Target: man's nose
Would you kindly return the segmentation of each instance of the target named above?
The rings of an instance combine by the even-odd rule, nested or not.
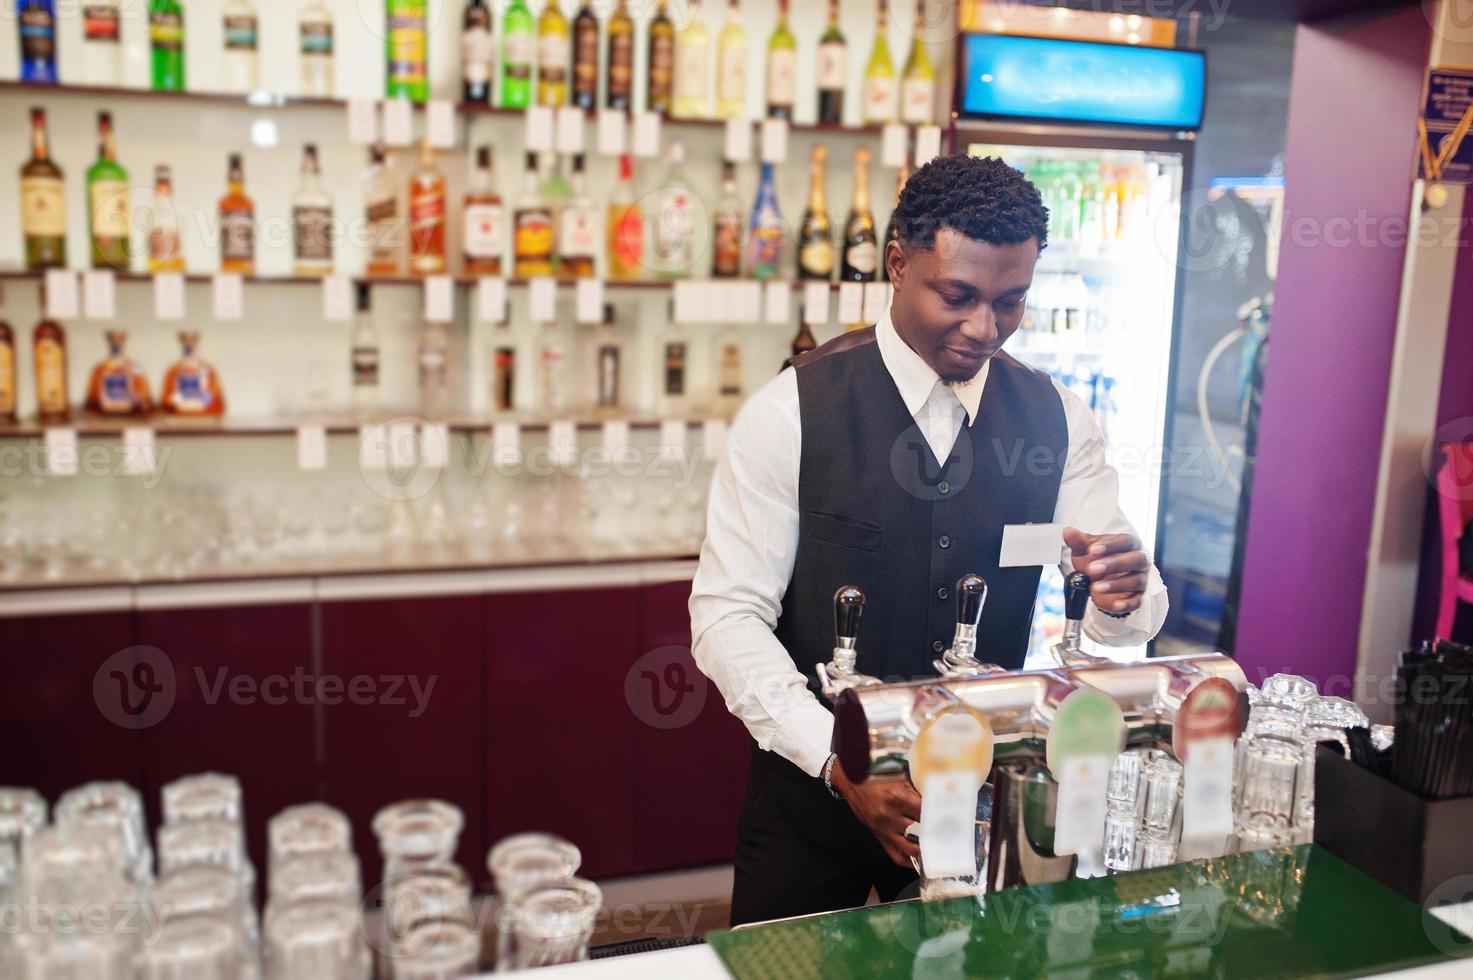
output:
[[[962,322],[961,329],[963,336],[970,341],[980,346],[992,346],[999,339],[995,318],[990,304],[980,304],[974,314]]]

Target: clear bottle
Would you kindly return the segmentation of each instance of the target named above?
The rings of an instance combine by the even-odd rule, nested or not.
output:
[[[877,0],[877,17],[874,39],[866,70],[863,92],[863,120],[866,125],[887,124],[896,120],[898,108],[898,85],[894,66],[888,43],[887,0]]]
[[[563,274],[560,268],[561,244],[559,237],[562,231],[561,219],[565,207],[571,198],[572,192],[571,184],[563,174],[559,157],[554,153],[547,153],[540,159],[540,168],[542,176],[540,191],[543,199],[549,210],[552,222],[553,257],[552,261],[554,274]]]
[[[90,222],[91,256],[93,267],[127,271],[130,266],[130,232],[132,215],[129,203],[129,174],[118,162],[111,113],[101,111],[98,115],[99,157],[87,173],[87,188]]]
[[[255,229],[253,200],[245,193],[242,158],[240,154],[230,154],[227,191],[219,203],[220,225],[220,271],[251,275],[255,272]]]
[[[363,178],[365,214],[370,240],[365,272],[369,276],[396,276],[400,274],[400,249],[399,188],[397,179],[383,143],[379,142],[370,147],[370,164]]]
[[[779,20],[768,42],[767,64],[765,84],[768,117],[792,119],[794,105],[796,100],[797,42],[788,25],[789,0],[779,0]]]
[[[925,44],[924,3],[917,3],[912,45],[904,71],[901,89],[901,119],[908,125],[927,125],[933,122],[936,79]]]
[[[464,11],[461,42],[462,88],[462,98],[464,102],[483,105],[490,103],[495,56],[494,39],[492,33],[492,15],[484,0],[470,0]]]
[[[332,96],[335,88],[334,47],[334,23],[332,14],[323,0],[305,0],[298,17],[301,94],[306,97],[327,98]]]
[[[258,18],[255,6],[250,0],[229,0],[223,10],[224,48],[222,67],[223,84],[227,91],[241,93],[254,92],[259,86]]]
[[[840,125],[843,121],[844,92],[847,86],[847,45],[839,26],[839,0],[829,0],[828,23],[819,43],[816,74],[818,89],[817,119],[821,124]]]
[[[88,84],[100,86],[115,86],[120,83],[122,61],[119,0],[90,0],[82,5],[83,33],[83,61],[85,78]]]
[[[518,278],[548,276],[553,273],[554,229],[552,209],[543,197],[536,153],[527,152],[523,188],[515,206],[513,215],[514,237],[514,275]]]
[[[713,278],[735,278],[741,276],[742,241],[742,224],[741,203],[737,193],[734,164],[727,160],[723,166],[722,184],[713,226],[713,251],[712,274]]]
[[[501,105],[505,108],[526,108],[531,101],[534,63],[537,59],[537,44],[534,34],[535,28],[532,15],[524,0],[512,0],[504,16],[502,24],[502,82]]]
[[[620,158],[619,180],[610,196],[607,219],[608,247],[608,276],[615,280],[633,280],[641,278],[644,269],[643,258],[644,227],[641,212],[634,199],[631,156],[625,153]]]
[[[505,224],[503,201],[495,186],[492,167],[492,151],[490,146],[482,146],[477,149],[476,166],[464,198],[463,229],[463,257],[465,274],[471,276],[501,276],[503,254],[505,246]]]
[[[684,146],[679,140],[671,142],[667,154],[667,173],[654,198],[655,213],[653,217],[654,231],[650,245],[652,249],[652,264],[658,275],[668,279],[690,277],[697,253],[696,230],[694,210],[697,199],[684,174]]]
[[[674,27],[667,10],[667,0],[657,0],[656,12],[648,27],[648,58],[647,109],[651,112],[666,114],[670,112],[673,93],[675,36]]]
[[[322,276],[333,272],[333,238],[332,220],[333,200],[322,184],[317,149],[313,143],[304,146],[299,187],[292,199],[294,250],[294,273],[299,276]]]
[[[584,0],[573,21],[572,28],[572,105],[587,110],[597,106],[599,44],[599,26],[588,0]]]
[[[773,163],[763,162],[761,169],[761,176],[750,222],[747,247],[747,269],[750,276],[759,280],[776,279],[781,273],[783,253],[787,231],[780,211],[775,185]]]
[[[380,344],[371,309],[370,287],[366,282],[357,285],[356,307],[357,313],[350,341],[350,362],[352,403],[355,414],[361,418],[372,416],[378,411],[380,394]]]
[[[676,34],[674,64],[674,89],[672,115],[678,118],[699,119],[710,117],[710,44],[708,31],[700,15],[699,0],[691,0],[686,14],[686,25]]]
[[[186,268],[182,251],[177,212],[172,195],[172,178],[170,168],[166,165],[157,165],[155,176],[155,191],[148,235],[148,267],[150,272],[182,272]]]
[[[537,100],[539,105],[555,108],[563,107],[567,102],[570,65],[569,26],[559,2],[547,2],[538,21],[537,56],[538,67]]]
[[[570,195],[559,217],[558,248],[558,263],[561,275],[575,278],[595,276],[600,237],[597,213],[592,198],[588,192],[584,169],[584,154],[576,154],[573,158],[573,173]]]
[[[559,326],[551,320],[543,325],[539,351],[542,410],[550,414],[560,413],[566,406],[566,351]]]
[[[422,329],[417,358],[419,382],[421,395],[421,413],[425,418],[434,419],[443,417],[447,413],[449,403],[448,378],[448,334],[444,325],[437,322],[427,322]]]
[[[410,273],[416,275],[437,275],[446,271],[446,180],[436,164],[433,149],[426,138],[421,142],[420,167],[411,179],[409,195],[409,223]]]
[[[749,50],[747,34],[742,24],[738,0],[730,0],[726,21],[718,37],[716,112],[718,119],[746,119],[747,73]]]

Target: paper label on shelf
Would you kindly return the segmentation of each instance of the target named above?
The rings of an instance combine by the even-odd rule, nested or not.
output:
[[[150,427],[130,426],[122,430],[122,443],[123,453],[122,468],[125,475],[143,476],[154,475],[157,464],[154,432]]]
[[[529,280],[529,291],[530,319],[537,323],[554,322],[557,318],[556,302],[557,296],[557,281],[551,277],[537,277]]]
[[[1097,851],[1103,848],[1109,771],[1113,760],[1109,756],[1093,755],[1078,755],[1062,759],[1054,774],[1058,782],[1057,811],[1054,851],[1057,855],[1074,854],[1083,851]]]
[[[365,425],[359,429],[359,467],[363,470],[384,470],[388,468],[389,458],[386,427],[382,425]]]
[[[728,423],[721,419],[712,419],[704,422],[702,430],[702,447],[705,461],[712,463],[719,461],[724,452],[726,446],[728,430]]]
[[[1062,561],[1064,545],[1063,537],[1064,525],[1056,523],[1042,524],[1004,525],[999,560],[999,568],[1057,565]]]
[[[678,323],[691,323],[698,322],[700,318],[701,289],[708,284],[687,280],[678,280],[673,284],[672,299],[672,319]]]
[[[492,435],[493,447],[493,462],[499,466],[516,466],[521,460],[521,437],[519,424],[511,421],[499,421],[494,423]]]
[[[830,317],[830,288],[828,282],[813,282],[805,285],[803,300],[803,312],[804,322],[811,324],[824,324],[828,322]]]
[[[908,128],[896,122],[883,126],[880,160],[882,166],[898,169],[904,166],[906,162],[908,146]]]
[[[75,319],[80,315],[77,276],[75,272],[65,269],[48,269],[44,275],[47,317],[54,320],[62,320]]]
[[[179,273],[160,273],[153,276],[155,311],[156,317],[161,320],[182,320],[185,316],[184,276]]]
[[[44,440],[46,467],[49,474],[56,476],[75,476],[78,472],[78,441],[76,429],[68,427],[46,427],[44,431]]]
[[[387,458],[389,467],[397,471],[405,471],[414,468],[419,457],[415,423],[407,421],[393,421],[384,426],[387,446]]]
[[[444,149],[453,149],[456,145],[455,122],[455,106],[450,100],[432,100],[427,103],[426,120],[426,138],[432,147]]]
[[[593,278],[583,278],[578,280],[576,290],[576,318],[579,323],[602,323],[604,316],[605,296],[604,281]]]
[[[601,109],[598,115],[598,144],[599,152],[604,155],[617,156],[626,152],[627,136],[627,116],[621,109]]]
[[[751,159],[753,147],[753,123],[745,118],[727,119],[725,130],[725,139],[724,156],[727,161],[735,162],[746,162]]]
[[[864,321],[864,284],[857,282],[844,282],[840,284],[838,298],[838,321],[842,324],[851,325]]]
[[[788,120],[780,118],[767,118],[762,121],[761,146],[761,160],[765,163],[782,163],[787,159],[789,126]]]
[[[885,313],[889,305],[891,293],[890,285],[887,281],[864,283],[864,307],[862,319],[865,323],[870,324],[876,323]]]
[[[602,429],[602,443],[605,450],[611,454],[620,453],[629,443],[629,424],[626,420],[618,419],[604,421]]]
[[[559,153],[574,154],[583,152],[585,141],[585,115],[582,109],[569,106],[558,109],[556,120],[556,148]]]
[[[478,318],[483,321],[499,325],[507,320],[507,283],[504,277],[487,277],[479,280],[477,290],[477,306]]]
[[[443,469],[449,464],[450,431],[446,423],[427,423],[422,424],[419,431],[419,450],[421,463],[424,467]]]
[[[437,275],[426,278],[424,286],[424,319],[429,322],[447,323],[453,319],[454,309],[454,284],[452,278],[446,275]]]
[[[525,110],[525,126],[524,141],[525,149],[530,152],[548,151],[554,149],[554,113],[550,106],[532,105]]]
[[[720,306],[723,320],[736,323],[753,323],[762,321],[763,301],[763,291],[761,283],[754,281],[737,281],[726,283]]]
[[[1186,750],[1183,765],[1182,830],[1179,859],[1184,860],[1219,856],[1224,853],[1228,836],[1233,829],[1232,795],[1234,747],[1232,738],[1210,738],[1191,742]]]
[[[383,103],[383,120],[382,129],[384,142],[390,146],[399,147],[410,146],[413,142],[412,108],[414,104],[407,98],[386,99]]]
[[[932,125],[918,127],[916,131],[915,152],[915,167],[920,168],[940,154],[941,144],[941,129],[937,126]]]
[[[659,155],[661,128],[661,117],[657,112],[641,111],[634,114],[633,149],[633,156],[644,157],[655,157]]]
[[[377,141],[379,133],[377,101],[369,98],[355,98],[348,101],[347,107],[348,141],[353,144],[368,145]]]
[[[332,322],[348,321],[352,318],[353,304],[351,280],[346,276],[333,274],[322,278],[322,316],[325,321]]]
[[[306,471],[318,471],[327,469],[327,434],[324,426],[315,424],[305,424],[298,427],[297,434],[297,462],[299,469]]]
[[[223,322],[243,320],[243,277],[237,273],[216,273],[212,280],[212,292],[214,319]]]
[[[576,462],[577,450],[576,424],[570,420],[557,420],[549,424],[549,450],[551,462],[557,466],[571,466]]]
[[[772,281],[765,284],[764,303],[764,319],[769,324],[785,324],[789,322],[791,307],[791,287],[789,283],[784,281]]]
[[[922,865],[928,878],[975,875],[977,871],[976,819],[979,784],[974,774],[962,771],[943,771],[927,777],[921,792],[921,816],[918,834]]]
[[[83,274],[83,297],[84,317],[93,320],[110,320],[116,318],[116,303],[115,276],[112,270],[89,270]]]

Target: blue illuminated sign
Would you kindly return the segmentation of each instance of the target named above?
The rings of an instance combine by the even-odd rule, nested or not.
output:
[[[981,34],[965,38],[965,84],[960,112],[965,115],[1193,129],[1201,125],[1205,94],[1205,55],[1200,51],[1128,46],[1040,38]]]

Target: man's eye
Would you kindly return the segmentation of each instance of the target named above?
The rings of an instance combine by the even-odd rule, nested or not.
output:
[[[959,295],[941,294],[941,297],[946,304],[950,306],[957,307],[967,305],[971,302],[970,297]]]
[[[998,301],[997,306],[1002,309],[1011,310],[1015,310],[1023,308],[1026,299],[1021,297],[1015,299]]]

